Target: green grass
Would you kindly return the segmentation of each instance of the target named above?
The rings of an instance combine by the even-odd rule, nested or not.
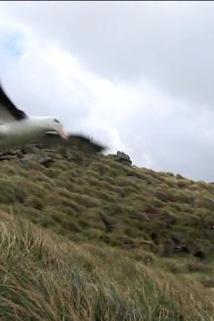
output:
[[[17,159],[0,162],[0,205],[1,211],[0,236],[1,255],[0,260],[0,320],[52,320],[119,321],[158,320],[181,321],[214,320],[213,294],[214,284],[213,280],[214,226],[214,185],[185,179],[184,177],[170,173],[160,173],[144,168],[129,167],[116,162],[112,156],[99,155],[91,157],[75,150],[50,152],[43,150],[30,150],[32,157],[28,160]],[[39,164],[38,159],[45,156],[54,157],[54,163],[48,168]]]
[[[13,211],[25,215],[33,222],[52,229],[59,234],[67,235],[70,239],[81,240],[86,238],[92,241],[102,243],[105,239],[113,246],[126,247],[127,239],[138,249],[148,250],[161,256],[165,254],[176,256],[180,255],[179,248],[186,247],[185,255],[195,256],[199,250],[203,253],[204,258],[209,259],[212,255],[214,249],[213,232],[210,228],[214,222],[213,213],[213,198],[214,186],[201,182],[196,182],[188,180],[179,175],[174,175],[167,173],[157,173],[151,170],[129,167],[120,164],[109,156],[86,157],[76,151],[68,151],[64,153],[55,153],[55,161],[48,169],[42,166],[37,162],[40,152],[44,157],[45,151],[38,150],[29,161],[24,163],[18,160],[5,161],[0,163],[0,206],[4,209],[12,206]],[[142,249],[142,240],[150,241]],[[56,212],[61,212],[60,218],[56,216]],[[196,250],[200,243],[200,249]]]
[[[121,250],[87,244],[78,245],[49,231],[44,230],[22,219],[18,219],[1,211],[0,236],[0,314],[2,320],[18,320],[22,321],[35,320],[63,320],[67,321],[76,320],[82,321],[113,320],[154,321],[159,320],[178,321],[182,320],[189,321],[203,321],[213,320],[214,311],[213,294],[198,283],[187,278],[175,278],[172,273],[162,271],[154,267],[149,267],[126,256]]]

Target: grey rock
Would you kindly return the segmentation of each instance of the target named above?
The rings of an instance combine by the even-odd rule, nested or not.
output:
[[[116,160],[122,163],[130,166],[132,163],[131,158],[130,160],[130,156],[123,152],[119,151],[118,150],[116,156],[117,156]]]

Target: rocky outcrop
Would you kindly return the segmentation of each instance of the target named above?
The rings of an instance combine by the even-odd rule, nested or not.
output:
[[[132,162],[130,158],[130,156],[123,152],[119,151],[117,151],[116,157],[116,161],[117,161],[129,166],[133,163]]]

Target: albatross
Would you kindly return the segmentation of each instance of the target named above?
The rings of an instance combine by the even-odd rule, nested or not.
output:
[[[60,145],[81,147],[83,145],[94,153],[103,151],[105,147],[98,143],[83,135],[66,133],[60,121],[54,117],[30,117],[23,111],[15,106],[11,99],[7,96],[0,82],[0,151],[4,151],[16,147],[22,146],[28,144],[41,144],[45,146],[53,146]]]

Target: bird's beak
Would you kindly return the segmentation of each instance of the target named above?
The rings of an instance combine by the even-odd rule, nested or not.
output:
[[[68,132],[67,134],[62,126],[59,130],[59,132],[60,136],[64,139],[67,139],[69,135],[68,136]]]

